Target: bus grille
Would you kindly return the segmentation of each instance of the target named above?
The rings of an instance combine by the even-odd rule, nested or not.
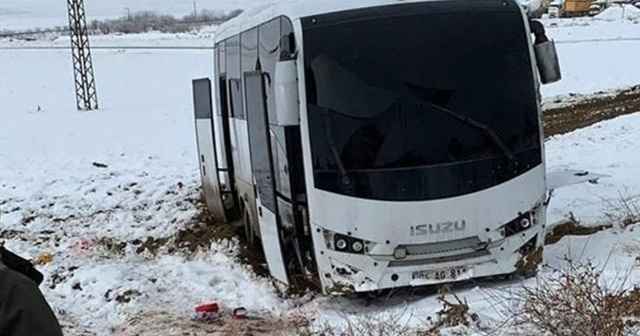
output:
[[[481,250],[468,253],[457,254],[453,255],[429,258],[397,260],[393,260],[389,261],[388,267],[416,266],[458,261],[459,260],[472,259],[481,257],[486,256],[491,254],[488,250],[485,249]]]
[[[460,239],[422,244],[415,244],[399,245],[398,248],[406,248],[408,259],[400,260],[390,260],[388,267],[401,266],[411,266],[431,264],[448,262],[485,256],[490,254],[487,244],[482,242],[478,236]]]
[[[398,246],[398,248],[405,248],[407,251],[407,255],[413,256],[422,255],[427,255],[444,253],[457,251],[470,249],[473,251],[479,250],[485,248],[480,239],[476,235],[475,237],[453,240],[423,244],[403,245]]]

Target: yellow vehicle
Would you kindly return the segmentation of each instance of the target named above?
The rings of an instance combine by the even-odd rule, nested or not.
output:
[[[563,5],[562,16],[565,17],[570,17],[583,16],[588,15],[591,7],[591,0],[566,0]]]

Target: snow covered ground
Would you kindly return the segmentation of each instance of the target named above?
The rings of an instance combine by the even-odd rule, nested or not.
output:
[[[87,21],[126,16],[128,12],[132,13],[140,11],[153,11],[164,14],[183,15],[194,13],[194,4],[196,10],[230,11],[238,9],[245,9],[255,4],[276,2],[278,0],[84,0]],[[37,28],[49,28],[68,24],[66,0],[50,0],[46,1],[40,0],[1,0],[0,5],[0,31],[4,29],[19,30]]]
[[[9,247],[33,259],[45,253],[53,254],[53,261],[41,267],[47,278],[42,290],[55,308],[69,335],[122,335],[178,335],[184,332],[203,333],[205,327],[189,321],[189,313],[197,303],[217,299],[226,309],[242,305],[271,322],[291,314],[311,315],[335,325],[345,324],[348,318],[373,319],[399,315],[411,325],[421,324],[427,316],[433,316],[440,307],[434,295],[399,296],[368,306],[357,300],[322,298],[309,301],[280,298],[278,287],[267,279],[259,278],[239,261],[239,245],[233,241],[214,242],[207,253],[169,253],[163,238],[173,238],[196,219],[199,181],[189,81],[194,78],[211,76],[211,50],[130,50],[123,47],[134,45],[210,46],[211,38],[208,34],[101,36],[91,40],[94,46],[123,46],[114,50],[93,50],[100,111],[81,113],[75,111],[70,54],[65,50],[1,50],[0,57],[0,205],[3,235]],[[561,219],[571,212],[586,225],[600,223],[608,212],[614,213],[622,196],[637,200],[639,192],[637,141],[640,130],[640,112],[547,140],[548,169],[571,167],[612,175],[598,184],[577,185],[556,191],[549,213],[551,220]],[[543,97],[547,102],[574,93],[587,94],[640,84],[640,25],[629,20],[608,21],[588,19],[546,20],[550,34],[558,43],[564,80],[542,88]],[[633,250],[625,247],[640,243],[640,230],[617,228],[586,237],[567,237],[544,250],[547,263],[560,267],[567,252],[582,258],[591,258],[604,268],[607,282],[621,281],[621,274],[634,283],[640,280]],[[489,328],[510,312],[501,295],[519,289],[520,283],[493,286],[482,284],[458,291]],[[30,27],[58,16],[50,7],[41,7],[44,1],[23,1],[19,9],[28,13]],[[68,41],[63,38],[52,41],[0,41],[0,48],[45,45],[66,46]],[[156,11],[189,12],[192,1],[154,2]],[[18,5],[1,2],[0,13],[16,12]],[[7,18],[26,25],[20,15],[0,16],[0,30]],[[265,321],[264,332],[271,332],[283,326]],[[99,1],[87,1],[87,10]],[[479,328],[465,331],[482,334]],[[117,11],[117,5],[103,6]]]
[[[629,4],[624,4],[616,6],[612,6],[606,9],[595,17],[600,20],[613,21],[623,20],[634,21],[640,20],[640,8]]]
[[[551,19],[543,20],[549,36],[556,41],[563,78],[560,82],[543,86],[541,90],[544,101],[553,101],[559,96],[571,94],[587,94],[615,89],[623,88],[640,83],[640,75],[637,57],[640,53],[640,20],[615,20],[611,21],[601,20],[597,18]]]

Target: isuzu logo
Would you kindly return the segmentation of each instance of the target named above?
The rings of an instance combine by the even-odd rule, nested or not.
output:
[[[464,231],[466,228],[466,224],[464,220],[460,221],[450,221],[432,224],[426,224],[411,226],[411,236],[431,235],[447,233],[450,233],[458,231]]]

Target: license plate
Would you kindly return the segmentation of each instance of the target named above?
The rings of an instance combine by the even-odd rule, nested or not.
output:
[[[467,273],[467,269],[463,267],[458,267],[456,268],[452,268],[439,270],[419,271],[413,272],[412,277],[413,279],[434,280],[455,280],[459,278]]]

